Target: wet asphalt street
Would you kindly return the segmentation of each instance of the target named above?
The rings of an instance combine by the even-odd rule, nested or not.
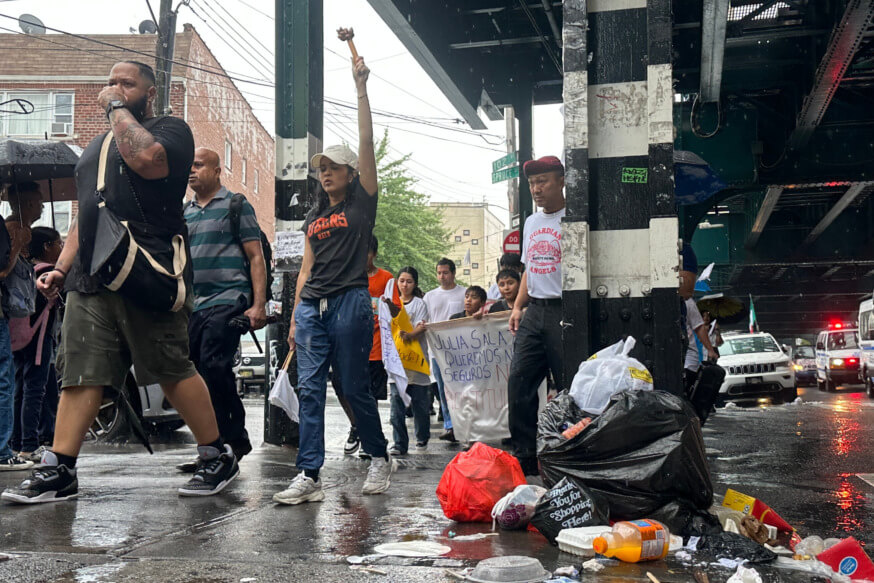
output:
[[[294,450],[261,444],[263,402],[253,399],[247,401],[248,427],[256,449],[241,462],[242,474],[223,494],[205,499],[179,498],[174,490],[185,480],[173,467],[194,455],[192,435],[184,429],[155,440],[155,456],[136,445],[87,445],[79,462],[80,497],[77,501],[27,507],[0,505],[0,551],[11,556],[0,564],[0,581],[24,583],[43,581],[95,583],[154,581],[189,583],[248,583],[271,581],[449,581],[444,569],[460,570],[490,556],[520,554],[537,557],[550,570],[582,561],[551,546],[538,534],[513,531],[469,543],[447,539],[450,529],[461,535],[491,531],[488,524],[455,524],[444,518],[434,492],[444,466],[458,450],[434,439],[425,454],[412,453],[402,461],[387,495],[364,497],[359,494],[368,463],[341,453],[348,426],[336,401],[328,401],[327,463],[323,472],[326,502],[283,508],[270,501],[273,493],[284,488],[294,474]],[[874,546],[874,461],[874,402],[854,386],[831,394],[801,389],[803,404],[730,408],[717,411],[704,431],[717,497],[730,487],[763,499],[804,535],[852,536]],[[439,559],[383,558],[376,566],[384,575],[352,570],[346,557],[371,554],[378,543],[417,539],[433,540],[451,546],[451,553]],[[670,557],[666,562],[611,567],[597,575],[585,575],[583,581],[642,581],[649,570],[663,582],[693,580],[688,569]],[[808,575],[765,568],[765,581],[811,581]],[[723,583],[731,573],[727,568],[709,567],[710,582]],[[18,482],[24,473],[0,473],[0,488]],[[385,430],[390,433],[387,403],[380,404]],[[433,433],[440,431],[434,417]]]

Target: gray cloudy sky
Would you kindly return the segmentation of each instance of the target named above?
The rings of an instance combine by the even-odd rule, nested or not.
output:
[[[459,115],[383,21],[372,10],[366,0],[325,0],[325,97],[351,102],[356,102],[347,45],[336,39],[336,28],[354,26],[357,48],[373,71],[368,89],[372,108],[410,116],[435,124],[472,132],[467,124],[450,122]],[[493,122],[481,136],[376,115],[374,119],[377,136],[388,126],[394,157],[412,153],[409,169],[419,181],[419,189],[434,201],[489,202],[498,218],[508,222],[506,184],[491,185],[491,162],[504,154],[504,122]],[[190,7],[179,8],[178,31],[184,23],[192,23],[226,70],[239,76],[273,82],[275,9],[274,0],[191,0]],[[0,0],[0,13],[13,16],[28,13],[38,16],[47,26],[80,34],[124,34],[150,16],[146,0]],[[562,121],[557,105],[535,108],[535,156],[562,153]],[[353,111],[325,104],[325,145],[345,141],[357,144],[357,127]],[[274,89],[237,81],[265,128],[274,131]],[[150,0],[156,14],[161,0]],[[2,26],[17,28],[10,20]]]

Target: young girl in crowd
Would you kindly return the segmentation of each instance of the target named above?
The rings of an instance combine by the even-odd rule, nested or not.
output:
[[[359,155],[344,145],[330,147],[312,158],[312,166],[317,169],[320,187],[316,206],[308,213],[303,226],[305,237],[304,255],[296,286],[296,297],[288,339],[291,350],[296,348],[300,394],[300,438],[296,465],[301,471],[285,490],[274,495],[273,500],[284,505],[324,500],[320,472],[325,456],[325,407],[328,368],[333,367],[354,416],[363,449],[372,459],[362,490],[363,494],[378,494],[388,490],[395,463],[389,456],[376,402],[370,391],[369,360],[373,339],[373,311],[368,287],[367,258],[377,211],[377,175],[371,112],[367,92],[368,68],[359,56],[353,63],[353,73],[358,94]]]
[[[423,294],[418,285],[418,271],[412,267],[404,267],[398,272],[397,285],[400,298],[414,328],[412,332],[400,332],[402,342],[409,343],[419,340],[425,360],[428,363],[427,345],[424,338],[425,326],[429,319],[428,309],[422,298]],[[407,393],[411,400],[411,407],[413,414],[417,451],[425,451],[430,437],[430,418],[429,414],[430,398],[430,376],[417,371],[405,369],[408,381]],[[407,455],[409,440],[405,417],[405,406],[396,385],[391,383],[391,421],[393,432],[394,444],[390,451],[391,455]],[[401,311],[389,300],[385,299],[394,317]]]
[[[20,451],[19,458],[38,463],[45,448],[40,446],[40,428],[47,425],[41,417],[53,417],[57,408],[58,397],[56,383],[49,383],[49,376],[54,374],[55,334],[55,323],[58,309],[55,299],[49,301],[41,294],[36,294],[35,312],[28,319],[19,319],[10,324],[14,352],[16,388],[14,402],[13,434],[10,443],[14,451]],[[63,248],[63,242],[58,231],[47,227],[34,227],[27,251],[28,258],[34,266],[34,273],[37,278],[53,269]],[[56,392],[52,395],[46,395],[47,383]]]
[[[511,269],[504,269],[497,274],[496,281],[502,299],[491,306],[489,313],[495,313],[507,311],[511,311],[513,308],[518,295],[521,277],[518,271]]]

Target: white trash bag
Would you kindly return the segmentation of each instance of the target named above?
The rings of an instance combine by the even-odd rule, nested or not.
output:
[[[288,370],[294,351],[289,351],[288,355],[281,369],[278,371],[277,376],[268,398],[269,403],[274,406],[281,408],[293,422],[299,423],[299,400],[288,376]]]
[[[492,509],[493,529],[494,531],[496,521],[503,529],[512,530],[525,528],[533,517],[536,506],[541,497],[547,492],[546,488],[533,485],[520,485],[497,502]]]
[[[653,378],[645,366],[637,360],[628,355],[637,343],[630,335],[625,341],[621,341],[596,353],[581,364],[572,382],[569,394],[580,409],[591,415],[600,415],[607,407],[612,396],[618,392],[637,390],[653,390]]]

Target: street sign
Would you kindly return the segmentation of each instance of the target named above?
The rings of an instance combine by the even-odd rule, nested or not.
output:
[[[512,167],[495,171],[492,174],[492,182],[493,184],[519,177],[519,165]]]
[[[493,162],[492,168],[494,173],[501,169],[505,167],[518,162],[518,152],[512,152],[501,158]]]
[[[519,230],[513,230],[506,233],[503,243],[503,253],[520,253],[521,249],[520,234]]]

